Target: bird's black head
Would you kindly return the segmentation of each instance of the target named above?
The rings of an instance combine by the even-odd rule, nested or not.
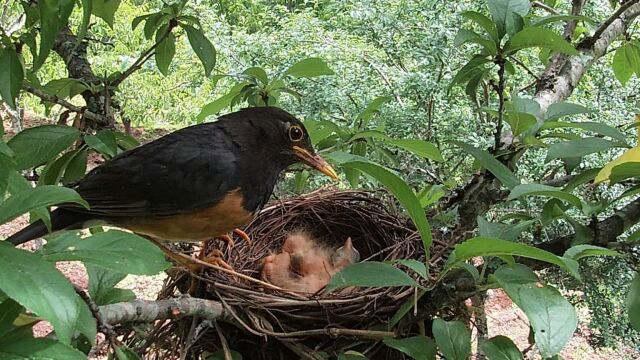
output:
[[[338,179],[337,173],[324,159],[315,153],[308,133],[301,121],[282,109],[274,107],[257,107],[244,109],[224,116],[219,120],[226,120],[231,124],[235,122],[238,126],[250,126],[254,139],[243,139],[254,143],[260,153],[271,161],[276,162],[284,168],[298,162],[304,163],[320,171],[333,179]],[[256,154],[255,161],[260,161],[261,157]]]

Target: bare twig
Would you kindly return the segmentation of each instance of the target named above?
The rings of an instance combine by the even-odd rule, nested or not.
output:
[[[556,15],[558,14],[557,10],[556,10],[552,7],[539,1],[532,1],[531,4],[533,7],[537,7],[546,11],[554,15]]]
[[[394,90],[394,88],[388,77],[386,75],[380,68],[365,56],[363,56],[363,60],[373,69],[380,75],[383,81],[387,86],[390,90],[398,103],[402,106],[404,106],[404,103],[401,98]]]
[[[143,52],[137,60],[115,80],[108,85],[116,87],[137,70],[141,68],[141,67],[150,57],[154,55],[156,49],[160,43],[165,40],[172,31],[178,24],[177,20],[171,19],[168,26],[167,30],[150,48]]]
[[[107,338],[111,346],[115,347],[121,345],[121,343],[118,339],[117,335],[110,324],[106,321],[99,308],[97,305],[85,291],[76,285],[73,286],[76,292],[83,300],[88,306],[92,314],[96,321],[98,330],[104,334]]]
[[[538,76],[523,63],[520,60],[513,56],[510,56],[509,59],[511,60],[521,67],[531,76],[535,79],[538,80],[540,80],[539,76]]]
[[[586,39],[581,43],[579,47],[583,46],[588,47],[601,37],[602,35],[613,22],[622,18],[622,15],[632,6],[638,3],[640,0],[629,0],[623,4],[606,20],[598,27],[592,36]]]
[[[504,100],[505,80],[505,60],[501,58],[496,61],[498,66],[498,83],[496,91],[498,92],[499,104],[497,120],[496,129],[494,136],[494,155],[500,148],[502,135],[502,131],[503,123],[505,99]]]
[[[91,112],[84,107],[80,107],[73,104],[69,102],[54,95],[47,94],[40,90],[35,88],[28,84],[23,84],[22,89],[27,92],[32,94],[38,97],[44,101],[59,105],[73,112],[79,113],[83,114],[85,118],[95,121],[95,122],[103,125],[107,125],[110,123],[109,119],[105,116]]]

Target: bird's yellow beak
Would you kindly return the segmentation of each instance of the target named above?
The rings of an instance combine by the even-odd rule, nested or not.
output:
[[[293,150],[297,157],[298,157],[306,164],[316,169],[335,180],[339,179],[336,172],[323,158],[318,155],[314,155],[305,149],[298,146],[293,146]]]

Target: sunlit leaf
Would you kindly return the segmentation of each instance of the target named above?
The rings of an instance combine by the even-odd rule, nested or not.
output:
[[[408,286],[418,286],[415,280],[402,271],[386,263],[367,261],[353,264],[345,268],[333,276],[327,286],[325,291],[328,293],[336,289],[349,286],[370,287]],[[370,275],[375,273],[375,277]]]
[[[37,187],[31,191],[24,192],[13,195],[0,204],[0,224],[3,224],[25,213],[37,208],[45,206],[49,206],[65,202],[73,202],[88,207],[88,203],[80,197],[78,193],[72,189],[68,188],[51,185],[46,185]]]
[[[43,249],[43,257],[50,261],[71,261],[75,260],[98,265],[116,271],[144,275],[154,275],[167,268],[169,264],[164,259],[163,253],[158,247],[147,240],[135,234],[116,230],[111,230],[83,238],[73,232],[66,232],[54,238],[50,238]]]
[[[92,13],[98,17],[102,19],[113,29],[114,15],[120,4],[121,0],[92,0]]]
[[[630,323],[636,330],[640,330],[640,275],[636,273],[631,283],[629,291],[627,295],[626,304],[626,308]]]
[[[169,67],[172,61],[175,54],[175,37],[172,32],[167,33],[169,27],[163,26],[156,33],[156,41],[158,44],[155,51],[155,56],[156,64],[160,72],[165,76],[167,76],[169,72]]]
[[[556,187],[540,184],[521,184],[512,189],[507,200],[511,200],[525,196],[545,196],[559,199],[569,203],[580,209],[582,208],[582,201],[577,197]]]
[[[556,142],[550,146],[547,155],[547,160],[559,158],[573,158],[580,157],[609,149],[615,147],[620,147],[625,145],[598,137],[587,137],[575,140]]]
[[[296,63],[287,69],[283,74],[283,76],[288,75],[295,77],[303,77],[307,78],[320,76],[327,75],[334,75],[334,73],[322,59],[315,57],[310,57],[302,60]]]
[[[387,337],[383,341],[384,344],[401,352],[417,360],[436,360],[436,344],[432,338],[420,335],[411,337],[400,339],[395,339]]]
[[[202,31],[189,25],[183,24],[181,26],[185,29],[190,45],[202,63],[205,70],[205,76],[209,76],[216,63],[216,52],[214,46],[204,34]]]
[[[562,296],[558,290],[539,281],[535,273],[525,266],[516,264],[514,267],[503,267],[490,276],[497,281],[507,294],[523,311],[527,316],[534,331],[535,342],[538,347],[543,358],[548,358],[559,353],[571,338],[577,326],[577,318],[575,310],[571,304]]]
[[[553,31],[545,28],[537,27],[527,27],[514,35],[507,44],[505,51],[513,53],[521,49],[535,47],[542,47],[547,48],[570,55],[577,55],[578,51],[560,35]]]

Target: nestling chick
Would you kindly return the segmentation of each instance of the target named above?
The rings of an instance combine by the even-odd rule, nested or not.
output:
[[[345,267],[359,261],[359,254],[352,244],[351,238],[347,239],[344,245],[335,251],[322,246],[308,234],[303,232],[296,232],[288,236],[285,241],[281,253],[267,256],[264,260],[262,279],[282,288],[294,291],[312,293],[317,292],[327,285],[333,275]]]

